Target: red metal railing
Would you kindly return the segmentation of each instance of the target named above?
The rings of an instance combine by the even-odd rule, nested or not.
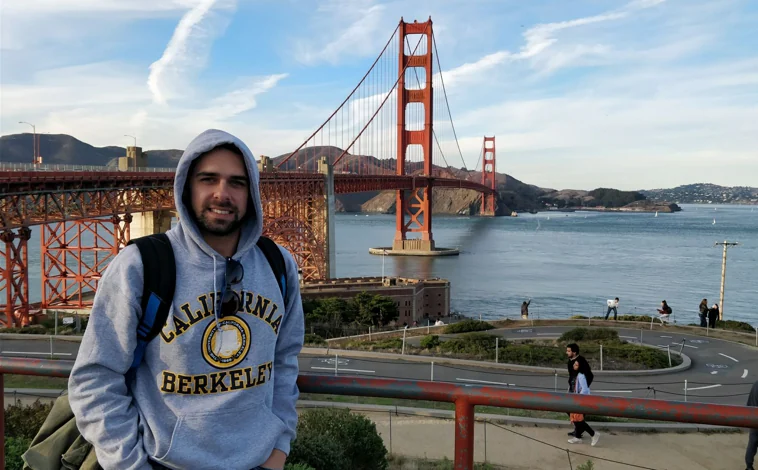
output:
[[[645,399],[639,399],[516,390],[435,382],[391,379],[372,379],[340,376],[301,375],[298,380],[299,390],[304,393],[329,394],[426,400],[455,403],[455,470],[472,470],[474,453],[474,407],[480,405],[548,411],[584,413],[599,416],[608,416],[753,428],[758,428],[758,408],[741,406],[704,404]],[[16,374],[61,377],[67,377],[73,365],[72,361],[62,361],[0,357],[0,388],[4,388],[3,374]],[[4,418],[0,413],[0,447],[4,448]],[[0,459],[0,468],[4,468],[4,452]],[[0,406],[4,407],[4,393],[0,398]]]

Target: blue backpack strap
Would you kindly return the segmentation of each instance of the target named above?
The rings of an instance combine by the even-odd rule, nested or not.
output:
[[[284,258],[277,244],[269,238],[264,236],[260,236],[257,242],[257,246],[262,250],[268,261],[273,271],[286,305],[287,292],[286,277],[286,267]]]
[[[135,244],[140,252],[143,265],[143,290],[141,303],[142,315],[137,330],[137,346],[135,350],[132,364],[127,375],[133,375],[143,359],[146,348],[150,341],[158,335],[166,323],[174,294],[176,275],[175,259],[169,238],[166,234],[162,233],[142,237],[129,241],[127,245]]]

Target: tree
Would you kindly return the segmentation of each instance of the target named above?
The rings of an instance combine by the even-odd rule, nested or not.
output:
[[[369,293],[364,291],[358,294],[352,301],[357,312],[356,322],[364,325],[379,326],[385,325],[399,317],[399,311],[397,305],[391,298]]]

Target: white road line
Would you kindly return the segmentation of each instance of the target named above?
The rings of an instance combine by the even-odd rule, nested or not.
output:
[[[538,336],[561,336],[561,334],[557,333],[537,333]]]
[[[338,368],[337,371],[350,372],[374,373],[376,372],[372,370],[346,369],[348,368]],[[335,371],[335,367],[318,367],[312,366],[311,369],[316,370],[320,370]]]
[[[456,378],[457,381],[469,382],[478,383],[490,384],[499,385],[511,386],[515,386],[515,384],[504,383],[498,382],[481,380],[462,378]]]
[[[716,385],[711,385],[699,387],[692,387],[685,389],[688,391],[701,390],[705,389],[709,389],[719,387],[722,385],[720,384],[714,384]]]
[[[715,375],[718,374],[718,371],[713,371],[712,370],[711,375]]]
[[[744,369],[744,371],[741,377],[742,379],[746,378],[748,374],[748,370],[746,369]]]
[[[734,358],[729,356],[722,353],[717,353],[720,355],[729,359],[733,360],[735,362],[739,362],[738,360]]]
[[[673,337],[669,336],[666,336],[662,335],[659,337],[664,338],[669,338],[669,339]]]
[[[594,390],[591,392],[596,393],[631,393],[634,391],[618,390]]]
[[[685,344],[684,343],[684,347],[692,348],[695,349],[699,349],[698,347]],[[682,343],[671,343],[671,345],[680,346],[682,346]]]
[[[638,337],[634,336],[636,337],[628,336],[620,336],[618,337],[625,338],[634,339],[638,339]]]
[[[15,354],[36,355],[41,355],[48,356],[51,354],[48,352],[28,352],[6,351],[2,351],[0,354]],[[73,354],[71,353],[53,353],[53,355],[66,356],[70,356]]]

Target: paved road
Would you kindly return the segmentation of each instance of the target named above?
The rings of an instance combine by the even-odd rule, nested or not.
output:
[[[647,330],[618,328],[619,334],[626,341],[639,343],[642,330],[642,343],[663,348],[668,346],[678,351],[684,339],[683,352],[692,359],[692,367],[685,371],[646,376],[597,374],[591,388],[594,395],[620,396],[684,401],[697,402],[744,405],[751,386],[758,377],[758,354],[755,348],[731,342],[687,334],[669,332],[665,329]],[[558,371],[565,376],[531,372],[503,371],[466,366],[418,363],[399,360],[343,358],[301,355],[300,360],[301,373],[334,373],[336,364],[337,374],[443,381],[479,385],[488,385],[563,392],[568,387],[564,367]],[[35,340],[14,340],[0,339],[0,354],[7,356],[49,358],[51,350],[50,342]],[[555,338],[573,327],[534,327],[528,328],[492,330],[488,332],[508,339],[533,337]],[[55,358],[74,360],[80,343],[55,341],[52,351]]]

